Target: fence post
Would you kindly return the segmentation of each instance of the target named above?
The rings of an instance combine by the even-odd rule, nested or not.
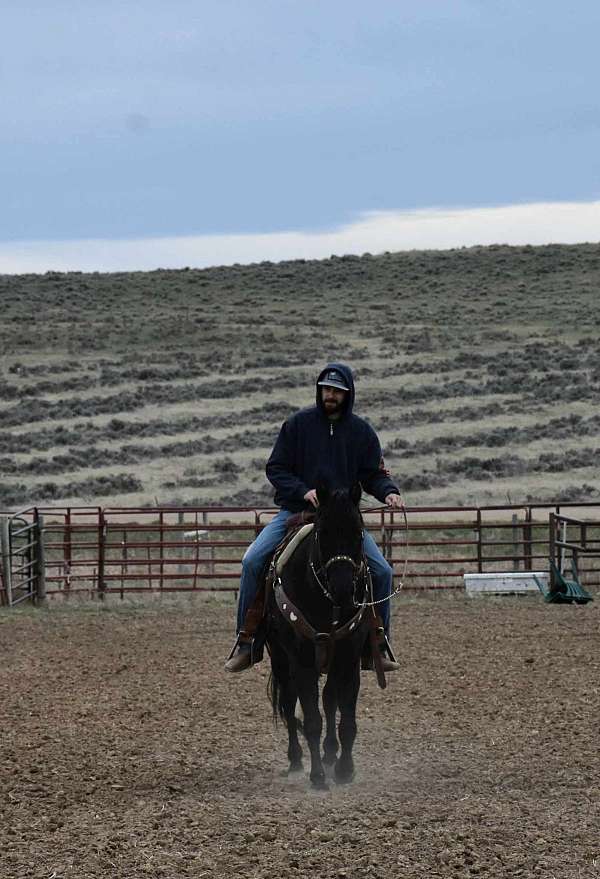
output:
[[[518,515],[513,512],[512,517],[513,560],[513,570],[518,571],[520,567],[519,545],[518,540]]]
[[[177,535],[177,542],[183,544],[184,540],[185,540],[183,527],[184,519],[184,513],[181,509],[178,513],[178,525],[182,528],[174,533]],[[183,560],[185,555],[185,547],[182,545],[177,548],[177,556],[181,559],[177,566],[177,571],[178,575],[182,575],[184,572]],[[178,580],[178,586],[180,581],[181,577]]]
[[[43,517],[36,508],[34,511],[34,522],[35,530],[34,565],[35,603],[40,606],[44,606],[46,602],[45,560],[43,522]]]
[[[550,564],[550,591],[554,592],[557,587],[556,578],[554,573],[556,561],[556,517],[554,513],[550,511],[549,516],[549,555],[550,561],[555,564]]]
[[[10,607],[12,603],[11,561],[10,546],[10,530],[8,517],[2,517],[0,520],[0,546],[2,562],[2,572],[6,604]]]
[[[72,544],[71,521],[71,509],[67,507],[64,524],[63,539],[63,571],[64,575],[63,588],[67,594],[70,590],[70,582],[72,566]]]
[[[477,553],[478,573],[483,573],[482,529],[482,516],[481,511],[479,508],[477,511]]]
[[[121,544],[122,549],[121,564],[121,580],[120,597],[122,601],[124,598],[124,575],[128,574],[128,568],[127,563],[128,559],[127,532],[124,528]]]
[[[98,558],[97,581],[97,589],[100,600],[104,600],[105,596],[104,565],[105,561],[105,548],[106,526],[103,509],[98,507]]]
[[[159,515],[159,541],[160,545],[159,550],[160,557],[159,580],[159,587],[161,592],[163,591],[164,581],[164,557],[165,553],[164,544],[164,514],[162,510]]]
[[[559,569],[561,574],[563,574],[565,569],[565,562],[566,550],[564,546],[560,546],[560,560]],[[562,530],[560,534],[560,537],[563,544],[567,542],[567,523],[563,521],[562,526]]]
[[[202,516],[202,523],[205,530],[208,530],[208,540],[210,543],[207,554],[208,558],[207,570],[209,574],[214,575],[214,547],[212,544],[212,532],[205,527],[209,524],[208,519],[208,513],[205,511],[203,511]]]
[[[532,547],[532,508],[527,506],[526,513],[526,520],[523,526],[524,559],[524,568],[529,571],[533,570]]]
[[[146,546],[146,550],[148,569],[148,577],[149,589],[151,592],[154,591],[153,586],[152,560],[151,553],[151,548],[148,546]]]

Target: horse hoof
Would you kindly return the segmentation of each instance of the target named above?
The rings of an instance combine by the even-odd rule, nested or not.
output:
[[[336,761],[336,754],[334,753],[329,754],[325,753],[322,758],[323,765],[329,766],[333,765]]]
[[[352,782],[355,776],[354,767],[341,767],[336,763],[334,775],[337,784],[348,784]]]
[[[329,791],[329,786],[326,781],[324,777],[320,778],[311,779],[311,784],[314,789],[324,791]]]
[[[354,779],[354,773],[353,773],[345,777],[336,777],[335,780],[336,784],[340,785],[344,785],[352,783]]]
[[[290,765],[287,771],[287,775],[293,775],[303,771],[303,764],[301,760],[299,762],[291,764]]]
[[[336,783],[340,785],[346,784],[350,784],[354,779],[355,772],[352,772],[346,775],[340,775],[336,774],[335,779]]]

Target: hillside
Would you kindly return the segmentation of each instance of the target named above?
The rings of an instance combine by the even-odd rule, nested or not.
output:
[[[272,495],[264,476],[264,463],[281,421],[293,410],[314,400],[314,376],[330,358],[345,360],[356,370],[358,413],[369,417],[385,445],[386,461],[411,504],[478,503],[556,499],[591,500],[599,497],[596,462],[600,429],[600,365],[599,334],[600,244],[570,246],[474,248],[439,252],[413,252],[206,269],[123,274],[75,273],[0,277],[0,509],[44,504],[269,503]]]

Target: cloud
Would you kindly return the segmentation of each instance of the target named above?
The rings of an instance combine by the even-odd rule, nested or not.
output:
[[[446,249],[465,246],[498,244],[533,245],[598,241],[600,237],[600,201],[587,202],[555,202],[472,208],[436,208],[407,211],[374,211],[360,214],[355,221],[330,230],[318,231],[297,231],[255,234],[182,236],[139,239],[5,242],[0,244],[0,273],[9,274],[54,271],[128,271],[164,268],[199,267],[303,258],[323,258],[332,255],[372,253],[418,249]]]

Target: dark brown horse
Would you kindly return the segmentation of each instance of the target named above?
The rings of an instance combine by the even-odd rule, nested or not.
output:
[[[272,702],[275,715],[279,714],[287,724],[289,772],[302,770],[302,751],[298,737],[298,721],[295,715],[297,700],[301,704],[303,715],[303,732],[309,746],[311,759],[310,780],[316,788],[326,788],[324,764],[335,764],[335,777],[338,782],[350,782],[354,774],[352,750],[356,734],[355,712],[360,685],[361,658],[368,634],[369,576],[362,548],[363,522],[358,506],[362,492],[358,485],[350,491],[317,489],[319,503],[313,533],[301,543],[275,583],[270,605],[268,643],[272,667]],[[323,693],[326,730],[321,758],[322,717],[319,708],[319,677],[322,673],[327,675]],[[337,733],[336,724],[338,710],[340,718]],[[340,742],[341,754],[337,757]]]

